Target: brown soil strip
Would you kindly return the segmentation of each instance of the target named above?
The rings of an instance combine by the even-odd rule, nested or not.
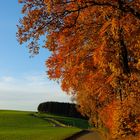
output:
[[[72,136],[69,137],[64,139],[65,140],[75,140],[80,137],[84,135],[89,133],[89,130],[83,130],[79,132],[77,132],[77,133],[72,135]]]
[[[98,132],[94,131],[87,130],[83,130],[79,132],[63,140],[103,140],[103,139]]]

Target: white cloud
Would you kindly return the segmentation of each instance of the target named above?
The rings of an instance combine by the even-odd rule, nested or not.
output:
[[[66,102],[70,101],[68,96],[64,93],[62,91],[59,85],[55,82],[48,80],[45,76],[47,75],[39,75],[35,74],[37,75],[25,75],[18,77],[10,76],[6,76],[0,77],[0,108],[5,109],[11,109],[32,110],[36,110],[37,107],[39,103],[46,101],[61,101]]]
[[[14,82],[15,79],[13,77],[9,76],[4,76],[0,79],[4,82]]]

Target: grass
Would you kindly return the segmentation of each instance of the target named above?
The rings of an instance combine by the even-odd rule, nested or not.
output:
[[[81,130],[81,129],[74,127],[66,127],[68,128],[60,127],[53,127],[52,123],[50,123],[47,121],[31,115],[33,112],[14,111],[2,111],[1,109],[0,114],[0,140],[63,140],[64,138],[69,136]]]
[[[34,115],[41,118],[51,118],[59,122],[68,126],[71,126],[76,127],[82,129],[86,129],[90,128],[88,121],[83,119],[68,117],[60,116],[51,114],[41,113],[35,113]]]

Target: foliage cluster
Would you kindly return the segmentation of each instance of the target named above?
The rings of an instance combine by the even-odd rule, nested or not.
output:
[[[19,0],[23,5],[22,13],[25,15],[20,21],[17,35],[18,39],[21,44],[27,41],[31,41],[28,47],[32,53],[38,53],[39,49],[38,41],[41,36],[46,36],[45,45],[43,46],[47,48],[53,53],[46,62],[48,69],[48,74],[50,78],[61,82],[62,89],[68,93],[75,95],[76,100],[80,107],[79,110],[85,115],[89,117],[91,122],[98,121],[108,128],[112,137],[124,137],[132,134],[134,137],[140,133],[140,104],[137,103],[140,101],[140,0]]]

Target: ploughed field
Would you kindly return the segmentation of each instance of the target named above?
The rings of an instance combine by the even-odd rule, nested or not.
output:
[[[33,112],[15,111],[0,110],[0,140],[62,140],[70,136],[75,133],[81,131],[84,127],[84,129],[88,127],[88,125],[87,121],[80,119],[78,119],[66,117],[51,115],[41,114],[37,114]]]

